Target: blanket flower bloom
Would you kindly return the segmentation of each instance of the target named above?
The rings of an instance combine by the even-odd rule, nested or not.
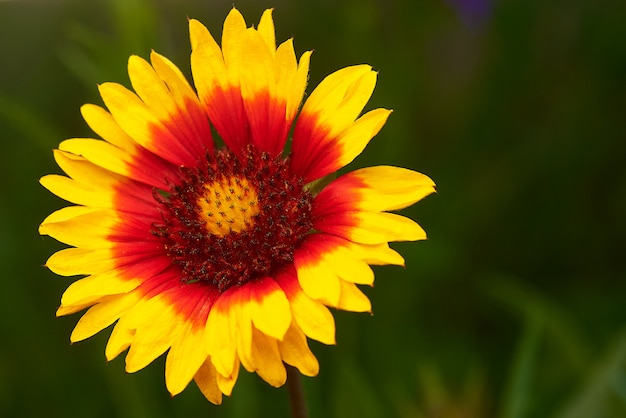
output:
[[[167,351],[164,380],[171,395],[179,394],[193,379],[207,399],[216,404],[232,391],[241,366],[277,387],[286,383],[285,362],[309,377],[318,374],[319,365],[308,346],[307,337],[328,344],[335,344],[335,322],[328,307],[359,312],[371,312],[370,301],[356,285],[372,285],[374,277],[370,264],[404,265],[403,259],[387,242],[426,239],[423,229],[410,219],[388,212],[409,206],[435,190],[431,179],[411,170],[388,166],[358,169],[328,182],[328,176],[352,161],[386,122],[390,110],[376,109],[359,116],[374,90],[377,75],[367,64],[343,68],[325,78],[302,105],[311,52],[306,52],[297,60],[291,39],[277,46],[271,9],[264,12],[257,27],[248,27],[241,14],[234,8],[224,22],[221,48],[201,22],[190,20],[191,62],[195,91],[175,64],[153,51],[148,61],[132,55],[127,66],[134,93],[117,83],[104,83],[98,87],[106,108],[90,104],[82,106],[82,116],[100,139],[75,138],[63,141],[53,155],[66,176],[49,174],[41,179],[42,186],[74,205],[55,211],[42,222],[39,231],[71,246],[50,256],[45,266],[61,276],[83,275],[64,292],[57,315],[68,315],[88,308],[71,334],[71,342],[84,340],[115,323],[104,352],[108,361],[128,349],[125,369],[131,373],[143,368]],[[213,128],[224,145],[215,145]],[[291,132],[289,151],[285,149]]]

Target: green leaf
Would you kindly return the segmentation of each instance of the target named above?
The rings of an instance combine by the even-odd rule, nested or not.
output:
[[[626,333],[622,333],[603,359],[599,361],[594,371],[585,384],[562,409],[557,418],[609,418],[626,416]]]

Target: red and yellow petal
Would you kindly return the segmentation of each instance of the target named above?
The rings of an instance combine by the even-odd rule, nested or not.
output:
[[[168,131],[164,123],[157,118],[143,101],[131,91],[117,83],[104,83],[99,86],[100,95],[116,122],[137,144],[153,153],[159,155],[174,165],[188,165],[194,163],[194,155],[184,148],[172,133]]]
[[[207,358],[207,353],[204,347],[204,327],[197,326],[194,321],[185,321],[185,323],[178,336],[173,342],[168,352],[166,359],[165,372],[166,386],[171,395],[174,396],[183,391],[196,374]]]
[[[151,56],[152,65],[138,56],[131,56],[128,66],[129,74],[133,89],[149,110],[161,122],[152,128],[158,139],[154,141],[156,145],[162,148],[171,144],[170,136],[176,139],[174,145],[179,145],[178,152],[183,153],[190,153],[193,157],[202,156],[213,149],[213,143],[209,124],[200,105],[199,101],[179,69],[164,57],[152,51]]]
[[[415,222],[403,216],[382,211],[403,208],[412,204],[435,191],[435,185],[428,177],[414,171],[395,167],[386,167],[382,166],[362,169],[344,175],[331,182],[316,197],[313,208],[314,228],[322,232],[337,236],[356,243],[374,245],[395,241],[410,241],[427,239],[424,230]]]
[[[195,20],[189,21],[192,44],[192,70],[199,96],[210,120],[228,147],[237,153],[249,142],[273,156],[278,155],[282,152],[292,123],[303,96],[307,78],[310,53],[305,53],[298,64],[290,39],[276,48],[273,22],[270,11],[264,12],[259,29],[247,28],[244,18],[236,9],[232,9],[224,23],[221,50],[207,29]]]
[[[290,325],[291,321],[291,315],[289,302],[284,292],[276,282],[271,278],[267,277],[249,284],[250,290],[249,305],[250,303],[250,314],[254,327],[268,336],[278,339],[282,339]]]
[[[371,307],[367,298],[355,285],[355,283],[373,285],[374,275],[370,267],[358,257],[363,254],[353,243],[338,237],[321,234],[312,234],[294,254],[294,263],[296,267],[298,280],[304,292],[311,298],[322,302],[327,305],[342,309],[361,312],[370,311]],[[324,277],[324,286],[316,286],[314,279]]]
[[[57,175],[48,175],[40,179],[40,183],[55,194],[75,204],[87,206],[93,209],[103,209],[113,211],[121,211],[146,215],[158,213],[153,203],[152,192],[154,186],[130,180],[90,161],[84,156],[65,151],[55,150],[54,155],[58,164],[69,177]],[[92,143],[103,142],[94,140],[80,140],[86,144],[86,149],[90,148]],[[89,156],[97,154],[98,146],[84,153]],[[63,143],[72,146],[78,144],[79,140],[73,140]]]
[[[373,110],[357,119],[372,94],[376,81],[376,74],[368,65],[359,65],[339,70],[325,78],[315,89],[305,103],[296,123],[293,138],[291,168],[308,182],[318,179],[339,169],[354,159],[365,147],[371,138],[376,135],[385,123],[390,111],[383,109]]]
[[[238,358],[247,370],[255,371],[270,383],[275,384],[280,380],[281,374],[276,367],[274,360],[267,360],[262,353],[273,356],[277,350],[276,340],[282,340],[291,323],[291,315],[289,302],[283,290],[271,278],[264,278],[225,292],[219,297],[208,316],[205,331],[205,343],[218,373],[225,377],[232,375]]]
[[[163,274],[160,279],[151,279],[125,297],[132,297],[136,299],[132,307],[119,315],[119,320],[110,337],[106,350],[107,359],[112,359],[130,346],[126,359],[126,371],[133,372],[141,369],[168,350],[166,362],[166,385],[172,395],[180,393],[200,370],[209,353],[204,348],[204,324],[210,308],[210,298],[203,287],[199,286],[180,287],[175,271],[169,274]]]
[[[238,321],[237,309],[240,304],[245,303],[245,300],[240,300],[242,295],[235,291],[227,292],[222,294],[214,304],[207,318],[205,330],[205,345],[211,356],[212,361],[218,373],[223,376],[232,376],[237,362],[237,340],[240,334],[245,335],[248,333],[249,326],[242,321]]]
[[[400,209],[407,207],[422,199],[435,191],[435,184],[431,179],[424,175],[415,171],[398,167],[386,166],[376,166],[356,170],[343,175],[334,180],[321,191],[318,196],[318,201],[333,207],[333,209],[341,208],[347,210],[376,211],[388,211]]]
[[[314,252],[317,248],[310,248],[313,246],[307,245],[308,240],[294,253],[294,264],[298,273],[298,280],[305,293],[314,300],[318,300],[327,305],[332,306],[336,306],[339,300],[340,294],[340,279],[329,264],[321,258],[319,252]]]
[[[208,151],[213,149],[210,126],[201,108],[199,101],[180,70],[165,58],[154,52],[151,55],[152,64],[136,56],[130,57],[128,68],[130,77],[135,93],[116,83],[105,83],[99,86],[101,96],[110,113],[112,120],[104,113],[92,107],[86,108],[83,112],[94,130],[102,135],[105,139],[132,154],[136,154],[138,147],[156,155],[176,166],[193,164]],[[122,129],[113,128],[111,121]],[[128,138],[132,139],[135,145],[129,144]]]
[[[378,244],[395,241],[413,241],[426,239],[426,233],[419,224],[408,218],[397,214],[382,212],[348,211],[317,216],[314,225],[317,230],[355,242],[365,244]]]
[[[229,79],[221,49],[205,26],[195,19],[190,19],[189,26],[192,50],[191,57],[191,68],[198,96],[211,123],[229,148],[236,150],[242,149],[245,143],[246,135],[246,127],[239,122],[244,121],[244,110],[237,78]]]
[[[303,332],[310,338],[326,344],[335,344],[335,326],[334,319],[328,308],[322,303],[313,299],[304,292],[299,282],[295,268],[292,267],[278,274],[275,279],[284,291],[289,300],[293,319]]]

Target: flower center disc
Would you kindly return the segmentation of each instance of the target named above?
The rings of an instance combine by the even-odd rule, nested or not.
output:
[[[207,162],[194,169],[181,168],[181,180],[168,191],[155,190],[153,194],[161,209],[163,223],[153,225],[153,233],[162,239],[165,251],[175,265],[181,267],[181,281],[185,283],[200,281],[222,292],[235,285],[241,285],[261,277],[270,276],[287,263],[292,262],[294,250],[312,229],[311,212],[312,194],[303,188],[303,179],[291,174],[286,160],[279,157],[273,158],[249,145],[242,156],[237,156],[228,150],[223,149],[207,157]]]
[[[240,232],[250,227],[254,222],[254,217],[259,213],[258,202],[258,197],[255,190],[251,188],[246,178],[229,177],[205,185],[204,193],[197,201],[201,214],[200,218],[204,220],[208,232],[222,238],[232,232]]]

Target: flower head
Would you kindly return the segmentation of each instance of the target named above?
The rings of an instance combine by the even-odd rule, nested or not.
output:
[[[43,221],[39,231],[71,246],[52,255],[45,264],[55,273],[66,276],[85,275],[66,290],[56,315],[66,315],[88,308],[71,334],[71,342],[83,340],[115,323],[106,347],[106,357],[111,360],[127,349],[126,371],[138,371],[166,352],[165,379],[168,390],[175,396],[193,379],[207,398],[215,404],[231,392],[241,366],[277,387],[286,380],[285,362],[309,377],[317,374],[319,366],[307,343],[307,337],[329,345],[335,342],[334,321],[328,307],[354,311],[371,311],[370,302],[356,285],[372,285],[374,276],[369,264],[404,264],[401,256],[387,245],[391,241],[425,239],[425,233],[414,221],[388,211],[407,207],[435,190],[430,178],[407,169],[385,166],[360,169],[336,178],[318,191],[319,180],[351,162],[383,125],[391,111],[379,108],[359,116],[372,93],[377,76],[368,65],[349,66],[326,77],[310,95],[298,114],[307,81],[310,51],[297,60],[291,39],[276,47],[271,10],[265,11],[257,28],[248,28],[241,14],[234,8],[225,20],[221,48],[201,22],[190,20],[194,90],[177,67],[154,51],[149,62],[132,55],[127,66],[134,92],[112,82],[98,86],[107,109],[89,104],[81,108],[85,121],[104,140],[76,138],[63,141],[53,155],[66,176],[48,174],[40,182],[51,192],[74,204],[54,212]],[[225,145],[214,144],[212,127]],[[285,148],[291,128],[293,132],[289,152]]]

